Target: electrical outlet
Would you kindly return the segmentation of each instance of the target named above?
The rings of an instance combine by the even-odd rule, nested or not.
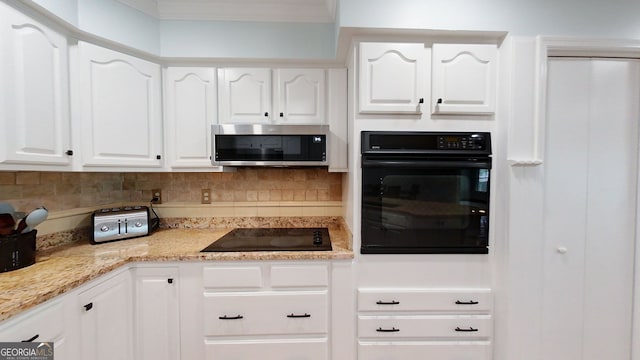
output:
[[[210,189],[202,189],[201,192],[201,203],[204,204],[211,204],[211,196]]]
[[[152,192],[152,197],[158,199],[152,203],[158,204],[161,204],[162,202],[162,196],[161,189],[153,189]]]

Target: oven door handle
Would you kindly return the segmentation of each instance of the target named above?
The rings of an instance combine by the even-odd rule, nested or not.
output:
[[[412,159],[404,160],[376,160],[362,159],[362,167],[373,168],[373,167],[396,168],[463,168],[486,169],[491,169],[491,160],[486,160],[484,159],[476,161],[466,159],[462,161],[450,160],[410,160]]]

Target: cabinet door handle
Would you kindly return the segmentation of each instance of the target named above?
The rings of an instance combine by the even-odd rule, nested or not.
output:
[[[169,284],[173,284],[174,279],[172,278],[168,278],[167,281]]]
[[[68,150],[64,153],[69,156],[73,156],[73,150]]]
[[[438,98],[437,100],[437,104],[442,104],[443,103],[443,99],[442,98]]]
[[[377,332],[398,332],[401,330],[399,329],[398,329],[394,327],[393,327],[390,329],[384,329],[380,327],[381,328],[376,329]]]
[[[87,311],[88,311],[92,309],[93,307],[93,303],[91,303],[93,302],[89,303],[83,306],[86,312]]]
[[[460,305],[475,305],[480,304],[478,303],[480,302],[471,300],[469,301],[463,301],[457,300],[455,303],[455,304]]]
[[[419,104],[423,104],[424,102],[424,98],[420,98],[418,102]]]
[[[455,330],[457,332],[475,332],[479,331],[478,329],[471,327],[470,327],[467,329],[463,329],[459,327],[456,327]]]
[[[264,114],[265,117],[268,117],[269,115],[268,111],[267,113],[266,111]]]
[[[311,316],[311,315],[306,313],[302,315],[299,315],[292,313],[288,315],[287,314],[287,318],[310,318]]]
[[[280,117],[284,117],[284,113],[282,112],[280,112],[279,115]]]
[[[400,304],[400,302],[393,300],[389,302],[381,301],[377,301],[376,304],[379,305],[396,305]]]
[[[243,316],[241,315],[234,316],[230,317],[226,315],[219,317],[220,320],[234,320],[243,319]]]
[[[21,342],[32,342],[38,338],[39,338],[39,334],[37,334],[32,337],[26,340],[22,340]]]

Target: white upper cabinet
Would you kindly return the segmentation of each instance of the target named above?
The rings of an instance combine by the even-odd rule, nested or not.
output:
[[[216,71],[214,68],[170,67],[165,70],[164,84],[165,88],[164,98],[165,114],[165,134],[168,167],[175,169],[196,168],[213,169],[209,156],[211,155],[211,125],[216,123],[217,99]]]
[[[432,114],[492,114],[495,110],[496,88],[496,74],[497,46],[490,44],[433,44],[432,80]]]
[[[77,81],[80,117],[77,124],[81,129],[82,153],[82,167],[117,167],[160,168],[162,163],[161,69],[158,64],[83,42],[79,42],[79,72]]]
[[[70,166],[70,134],[68,60],[68,47],[66,37],[22,14],[0,2],[0,104],[0,164],[0,168],[9,168],[9,164],[54,165],[58,169]],[[39,166],[42,170],[48,167]]]
[[[326,69],[295,69],[291,68],[283,69],[253,68],[226,68],[218,70],[219,98],[219,123],[224,124],[326,124]]]
[[[277,96],[277,101],[275,110],[275,122],[295,124],[325,124],[325,69],[279,69],[275,71],[275,84],[276,88],[274,92]]]
[[[271,100],[271,70],[264,68],[226,68],[218,70],[219,82],[219,124],[251,124],[270,123],[271,111],[272,107]]]
[[[359,113],[399,113],[420,114],[425,95],[425,87],[428,66],[426,52],[424,44],[403,43],[361,43],[359,54]]]

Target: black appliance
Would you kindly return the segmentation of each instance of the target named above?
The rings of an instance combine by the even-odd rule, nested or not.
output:
[[[232,252],[255,251],[328,251],[332,250],[329,233],[327,228],[239,228],[231,231],[205,248],[200,252]]]
[[[212,164],[218,166],[327,166],[327,138],[330,130],[327,125],[212,125]]]
[[[362,191],[361,254],[484,254],[488,253],[491,152],[491,135],[485,132],[419,132],[365,131],[361,133],[362,147]]]

